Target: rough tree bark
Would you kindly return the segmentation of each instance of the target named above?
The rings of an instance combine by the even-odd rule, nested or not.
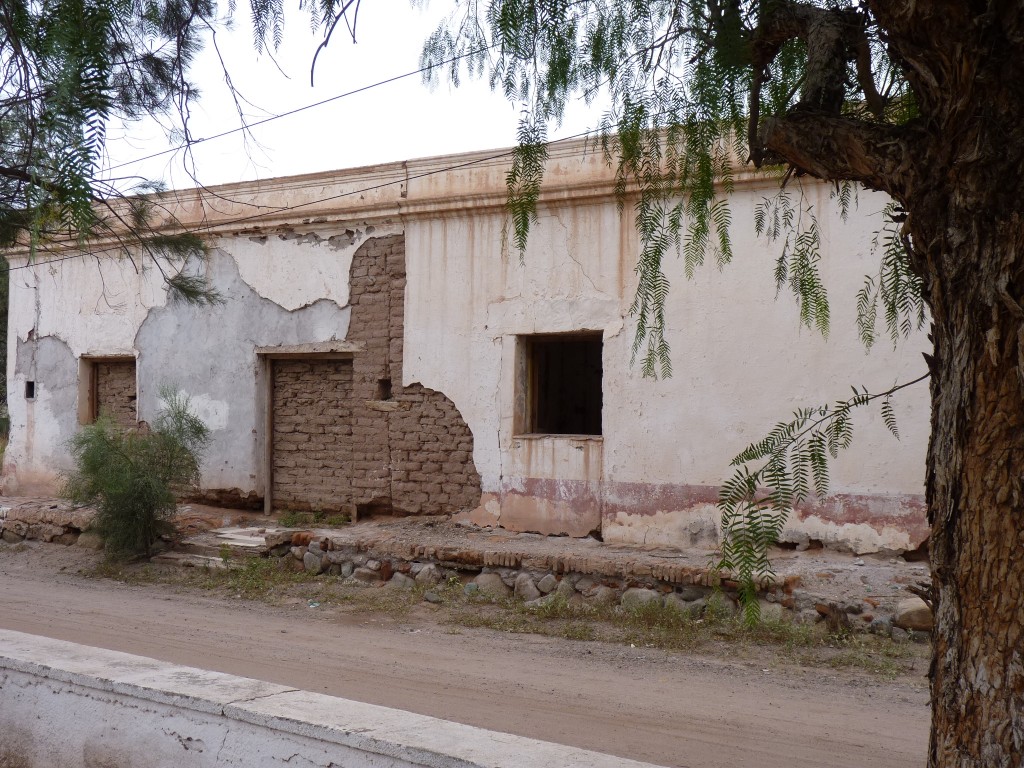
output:
[[[927,495],[931,529],[930,547],[935,613],[934,646],[931,672],[932,714],[929,766],[1020,766],[1024,760],[1024,601],[1024,489],[1021,474],[1024,463],[1024,403],[1021,366],[1024,361],[1024,314],[1017,308],[977,305],[954,291],[943,301],[932,298],[934,351],[932,362],[932,436],[928,454]],[[1024,235],[1018,222],[1014,242],[1005,242],[999,256],[1022,253]],[[989,247],[972,245],[983,263]],[[1019,275],[1022,259],[1011,259]]]
[[[935,612],[931,676],[932,714],[929,766],[987,766],[998,768],[1024,765],[1024,579],[1024,311],[1024,234],[1022,168],[1024,161],[1024,27],[1020,2],[1002,2],[968,12],[969,4],[956,3],[953,15],[922,18],[902,49],[921,100],[921,123],[927,127],[928,140],[910,148],[915,175],[905,194],[915,267],[925,280],[926,296],[932,315],[932,433],[927,458],[926,490],[931,528],[930,550]],[[920,34],[931,34],[934,45],[922,53]],[[915,21],[907,15],[893,24]]]
[[[931,768],[1018,768],[1024,764],[1024,394],[1024,2],[1018,1],[918,3],[910,0],[867,0],[880,34],[913,90],[920,117],[897,129],[801,104],[789,115],[759,121],[753,158],[787,162],[797,170],[825,179],[853,179],[891,194],[907,210],[912,265],[925,283],[925,298],[933,315],[931,369],[932,425],[926,476],[935,623],[931,676],[932,726],[928,763]],[[846,60],[855,61],[856,31],[847,36]],[[845,16],[834,23],[852,29]]]
[[[1024,308],[1024,219],[1015,211],[1000,210],[991,193],[1004,185],[1018,187],[1019,167],[990,167],[984,187],[968,190],[959,185],[931,190],[922,203],[911,197],[911,221],[925,222],[912,225],[916,261],[929,268],[928,300],[933,317],[934,354],[931,359],[932,431],[928,455],[926,489],[931,530],[930,549],[935,617],[931,674],[932,714],[929,765],[934,767],[971,766],[1010,767],[1024,764],[1024,545]],[[941,210],[933,206],[940,199],[947,203]]]

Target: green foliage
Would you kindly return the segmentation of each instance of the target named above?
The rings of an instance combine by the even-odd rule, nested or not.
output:
[[[184,74],[200,47],[199,31],[216,9],[211,0],[58,0],[41,4],[18,1],[6,4],[0,23],[4,37],[0,53],[0,148],[3,170],[0,186],[0,228],[9,236],[28,230],[36,241],[60,234],[88,238],[100,221],[96,192],[111,191],[101,176],[107,125],[111,119],[133,120],[149,115],[161,115],[183,108],[195,95]]]
[[[870,349],[877,339],[877,319],[879,303],[882,307],[888,335],[894,346],[903,338],[924,327],[927,320],[927,313],[923,297],[923,285],[919,276],[914,273],[909,261],[910,245],[902,230],[902,223],[899,219],[902,211],[896,203],[891,202],[884,210],[884,224],[873,240],[873,251],[881,251],[879,274],[865,276],[865,284],[857,295],[857,324],[860,337],[866,348]]]
[[[145,198],[125,199],[118,179],[105,170],[107,127],[113,121],[131,122],[146,117],[171,117],[184,124],[196,93],[186,74],[200,48],[202,31],[208,28],[216,8],[215,0],[56,0],[42,4],[17,0],[5,4],[0,23],[0,247],[28,244],[33,258],[52,253],[62,258],[69,246],[86,247],[87,240],[110,239],[133,260],[141,257],[159,268],[173,297],[202,304],[217,298],[201,281],[182,275],[189,260],[206,258],[205,247],[195,236],[156,234],[151,215],[152,204]],[[143,183],[144,191],[154,191],[155,185]]]
[[[882,419],[894,436],[899,436],[891,400],[895,393],[928,377],[922,377],[878,393],[870,393],[866,388],[854,389],[851,398],[817,407],[797,409],[789,420],[777,423],[764,438],[748,446],[733,459],[734,473],[720,488],[718,505],[722,512],[722,539],[717,567],[730,572],[738,582],[745,622],[755,625],[759,619],[758,588],[773,582],[775,573],[768,555],[770,547],[777,542],[792,509],[806,501],[824,498],[828,493],[830,478],[829,462],[850,445],[854,434],[853,415],[856,410],[880,401]]]
[[[827,338],[830,322],[830,308],[827,292],[821,277],[819,266],[821,258],[821,239],[819,223],[812,207],[804,196],[801,187],[798,201],[795,205],[790,191],[784,188],[771,198],[765,198],[755,206],[754,217],[756,233],[771,242],[779,241],[781,245],[774,272],[777,296],[788,285],[799,307],[801,325],[817,330]],[[844,217],[850,201],[841,197],[840,203]]]
[[[165,404],[149,433],[118,426],[103,414],[94,424],[85,427],[69,441],[69,448],[76,466],[65,478],[63,494],[77,503],[95,505],[97,513],[94,525],[105,540],[107,551],[117,558],[139,554],[150,555],[154,544],[160,536],[173,530],[170,520],[175,512],[176,494],[198,483],[201,457],[210,437],[207,427],[191,410],[188,397],[166,387],[160,392]]]

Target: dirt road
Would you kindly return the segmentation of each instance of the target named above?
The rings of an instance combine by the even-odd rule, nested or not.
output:
[[[737,663],[614,645],[438,626],[426,612],[403,620],[323,612],[300,605],[284,608],[179,591],[167,586],[134,586],[77,576],[74,549],[45,544],[22,552],[0,548],[0,627],[246,676],[666,765],[699,768],[904,767],[924,764],[928,717],[927,698],[922,686],[885,683],[849,674]]]

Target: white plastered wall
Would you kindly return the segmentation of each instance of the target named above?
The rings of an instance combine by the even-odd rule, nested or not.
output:
[[[284,221],[266,230],[223,235],[212,243],[209,277],[229,302],[203,311],[168,304],[156,271],[138,273],[129,260],[71,260],[12,272],[9,368],[12,438],[5,461],[6,491],[26,490],[38,480],[52,483],[67,459],[63,443],[76,429],[78,357],[137,355],[141,418],[150,419],[157,409],[156,386],[170,379],[192,396],[215,433],[204,471],[205,487],[261,491],[260,368],[254,348],[345,339],[348,332],[349,271],[353,252],[365,239],[399,232],[397,211],[404,210],[407,260],[403,385],[418,382],[451,398],[474,434],[474,459],[483,481],[485,520],[503,525],[501,496],[577,498],[599,487],[601,527],[606,539],[676,545],[715,531],[714,493],[735,454],[797,408],[847,397],[852,384],[881,389],[922,372],[923,333],[893,348],[884,340],[867,356],[856,336],[854,294],[879,261],[870,248],[884,200],[865,192],[845,225],[824,184],[803,184],[821,226],[823,278],[832,295],[832,329],[828,340],[799,326],[797,306],[786,292],[776,301],[772,273],[779,246],[754,237],[753,208],[777,183],[740,181],[732,200],[734,261],[721,271],[709,263],[687,281],[681,260],[671,255],[664,266],[672,285],[666,312],[675,376],[666,380],[645,379],[629,358],[635,324],[628,312],[635,288],[634,266],[639,248],[630,205],[621,210],[608,195],[608,172],[600,157],[568,147],[553,155],[549,176],[552,188],[522,258],[505,244],[502,164],[465,164],[465,157],[418,161],[410,184],[405,164],[268,182],[265,193],[285,204],[334,186],[405,179],[383,203],[334,195],[370,218],[358,226]],[[921,494],[928,421],[927,387],[920,385],[895,401],[903,441],[896,443],[874,414],[861,419],[852,449],[833,467],[834,517],[794,516],[793,537],[844,539],[860,550],[913,546],[900,525]],[[603,438],[585,443],[558,438],[524,441],[513,435],[516,335],[597,330],[604,338]],[[571,505],[541,510],[558,518],[551,529],[584,534]],[[867,513],[893,521],[893,532],[848,521]],[[34,402],[23,397],[27,380],[38,382]]]
[[[78,427],[79,358],[127,356],[138,358],[139,418],[151,422],[160,406],[159,387],[172,384],[190,396],[195,409],[211,429],[212,441],[203,466],[203,487],[261,492],[263,453],[257,432],[261,416],[257,347],[342,341],[348,333],[349,274],[353,254],[366,239],[402,231],[394,223],[343,227],[323,224],[290,230],[222,237],[211,242],[211,260],[201,269],[227,301],[210,307],[194,308],[168,301],[160,271],[141,259],[83,257],[26,266],[25,258],[12,260],[8,347],[8,398],[11,416],[11,440],[4,457],[4,491],[9,494],[52,493],[59,487],[59,473],[70,466],[66,443]],[[35,381],[35,399],[25,398],[25,381]]]
[[[69,466],[65,444],[77,426],[78,361],[81,356],[135,356],[134,336],[149,310],[166,303],[166,293],[151,271],[137,270],[130,260],[114,258],[73,258],[46,265],[44,256],[31,265],[25,257],[11,259],[8,343],[8,403],[11,419],[11,438],[4,457],[5,493],[22,493],[55,489],[59,472]],[[35,382],[35,399],[27,399],[25,384],[29,381]]]
[[[740,185],[732,198],[734,260],[722,269],[709,262],[687,281],[680,258],[669,256],[664,267],[672,285],[667,307],[667,336],[672,348],[673,377],[654,381],[629,360],[635,325],[628,312],[635,288],[634,265],[639,248],[630,207],[620,211],[614,201],[558,204],[543,208],[523,259],[502,249],[504,215],[499,209],[411,221],[407,226],[408,286],[406,312],[405,383],[418,381],[451,397],[473,431],[486,508],[477,521],[516,526],[516,521],[502,520],[500,494],[524,472],[513,436],[515,335],[584,330],[604,331],[603,451],[599,476],[609,495],[656,498],[655,487],[676,487],[697,499],[684,510],[639,500],[644,514],[615,513],[604,519],[604,540],[680,545],[718,525],[713,499],[734,455],[798,408],[847,398],[852,384],[876,391],[923,374],[924,333],[917,333],[894,348],[885,337],[867,355],[857,335],[855,295],[867,274],[879,268],[870,243],[881,223],[882,196],[863,193],[844,224],[826,185],[803,185],[821,227],[823,257],[820,268],[831,299],[832,321],[828,338],[800,326],[798,308],[786,288],[776,300],[773,270],[780,245],[754,235],[753,206],[778,188],[764,183]],[[922,491],[928,423],[928,387],[923,382],[894,400],[902,440],[894,440],[874,410],[859,418],[853,445],[834,465],[832,488],[842,519],[844,502],[854,516],[874,511],[913,516]],[[793,515],[787,535],[795,540],[815,538],[865,551],[916,547],[901,521],[867,526]]]

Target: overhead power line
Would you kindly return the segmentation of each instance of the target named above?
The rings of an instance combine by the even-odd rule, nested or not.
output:
[[[408,181],[463,168],[489,161],[511,156],[515,150],[509,149],[490,155],[404,177],[398,179],[295,204],[236,218],[220,224],[230,226],[284,213],[306,207],[372,191]],[[124,243],[89,251],[80,251],[57,258],[29,262],[25,264],[16,266],[7,265],[6,269],[0,269],[0,273],[59,263],[73,259],[99,255],[124,248]],[[590,135],[592,131],[588,130],[548,142],[549,146]],[[181,234],[202,234],[211,228],[200,227],[187,230]]]
[[[371,90],[375,88],[428,72],[432,69],[454,63],[465,58],[487,51],[496,46],[491,46],[473,50],[431,66],[427,66],[354,89],[328,98],[250,123],[244,123],[237,127],[208,136],[184,142],[178,145],[144,156],[116,164],[105,170],[110,171],[176,152],[260,126],[287,117],[351,96]]]

